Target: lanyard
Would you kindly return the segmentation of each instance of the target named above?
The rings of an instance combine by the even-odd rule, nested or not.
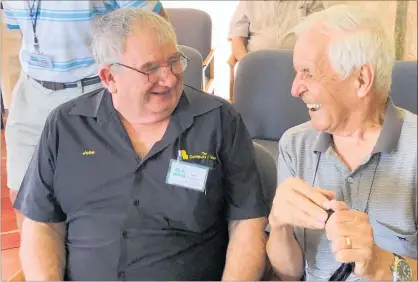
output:
[[[39,13],[40,4],[41,0],[35,1],[37,0],[33,0],[33,2],[32,6],[30,6],[28,1],[25,2],[27,3],[29,10],[29,14],[31,21],[33,30],[33,34],[34,38],[33,41],[34,43],[33,44],[36,51],[39,52],[39,43],[38,38],[36,32],[36,26]],[[36,11],[35,8],[35,3],[38,2],[36,7]]]

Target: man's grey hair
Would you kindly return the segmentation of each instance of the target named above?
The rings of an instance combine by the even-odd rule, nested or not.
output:
[[[366,10],[362,7],[357,7],[350,5],[336,5],[327,9],[310,15],[300,24],[293,29],[298,37],[314,26],[316,30],[328,35],[331,30],[331,41],[328,50],[328,55],[332,68],[339,73],[343,79],[347,78],[354,70],[358,70],[363,64],[370,64],[373,68],[375,72],[375,88],[378,93],[385,94],[389,93],[392,79],[392,71],[395,60],[395,47],[393,39],[386,31],[377,15],[370,11]]]
[[[98,64],[109,64],[117,62],[118,58],[123,52],[127,38],[131,33],[133,29],[138,30],[152,30],[152,31],[162,43],[167,42],[172,42],[176,45],[176,37],[175,32],[171,24],[162,17],[152,12],[150,12],[140,8],[121,8],[103,16],[97,17],[93,24],[92,37],[93,37],[91,46],[93,56]]]

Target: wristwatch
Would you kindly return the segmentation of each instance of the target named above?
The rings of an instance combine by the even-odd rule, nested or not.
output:
[[[408,265],[407,261],[400,256],[396,254],[394,254],[394,261],[391,267],[391,269],[393,276],[393,281],[411,281],[412,277],[412,270],[410,266]]]

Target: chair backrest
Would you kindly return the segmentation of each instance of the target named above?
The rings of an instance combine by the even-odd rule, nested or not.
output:
[[[203,73],[202,75],[203,60],[201,55],[196,49],[183,45],[179,45],[179,50],[189,59],[187,67],[184,74],[184,84],[191,86],[198,89],[203,90]]]
[[[200,10],[189,8],[166,8],[165,10],[167,13],[176,33],[178,44],[185,45],[194,48],[201,54],[203,58],[206,58],[210,51],[212,46],[212,22],[209,14]]]
[[[267,149],[257,143],[253,142],[255,151],[256,161],[259,172],[261,179],[261,183],[265,200],[270,209],[275,194],[277,183],[277,171],[276,164],[274,159]]]
[[[417,81],[418,77],[417,70],[417,61],[397,61],[394,66],[392,74],[392,79],[391,96],[394,102],[394,104],[411,112],[417,114]]]
[[[309,120],[309,115],[305,105],[302,101],[291,96],[291,88],[295,74],[293,69],[292,56],[292,51],[288,50],[263,50],[252,52],[246,55],[240,62],[237,68],[234,87],[234,104],[238,112],[240,112],[252,138],[256,139],[271,140],[278,141],[286,130]]]

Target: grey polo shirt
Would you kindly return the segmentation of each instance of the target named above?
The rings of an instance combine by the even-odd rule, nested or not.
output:
[[[376,244],[386,250],[402,255],[417,259],[417,116],[405,110],[394,106],[390,98],[387,103],[385,119],[382,130],[377,142],[372,152],[356,170],[350,171],[339,158],[332,145],[332,135],[326,133],[313,130],[309,122],[290,129],[282,136],[279,145],[278,176],[278,184],[282,183],[287,177],[299,177],[312,184],[317,164],[318,166],[314,186],[334,191],[336,195],[336,199],[344,201],[352,209],[364,211],[369,193],[368,213],[373,229]],[[296,228],[295,234],[303,250],[305,247],[307,280],[327,280],[340,264],[336,262],[324,230],[314,230],[306,229],[305,241],[303,228]],[[348,280],[357,279],[353,274]]]
[[[267,210],[263,197],[252,142],[240,116],[226,100],[192,89],[186,89],[173,113],[168,127],[162,139],[156,143],[144,159],[138,157],[112,103],[111,95],[105,90],[82,96],[59,107],[49,116],[41,138],[18,195],[15,205],[25,216],[40,222],[67,222],[67,264],[65,278],[72,280],[220,280],[223,272],[228,241],[228,221],[267,216]],[[177,158],[179,149],[189,156],[185,161],[209,167],[205,193],[172,185],[165,183],[170,160]]]

